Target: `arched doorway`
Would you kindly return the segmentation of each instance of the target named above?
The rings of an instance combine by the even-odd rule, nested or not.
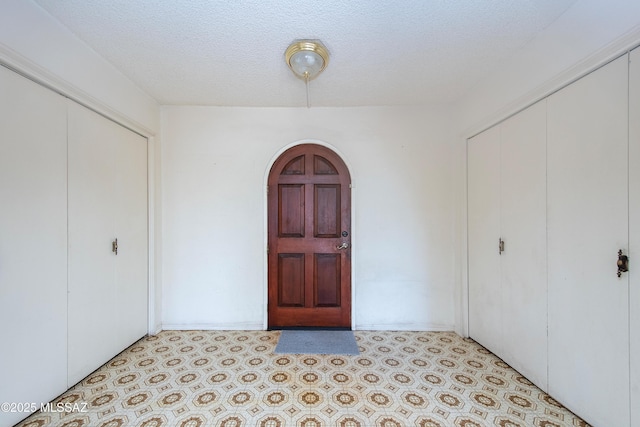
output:
[[[301,144],[288,149],[273,164],[268,179],[268,328],[297,327],[351,327],[351,203],[350,174],[345,164],[337,154],[327,147],[315,144]]]

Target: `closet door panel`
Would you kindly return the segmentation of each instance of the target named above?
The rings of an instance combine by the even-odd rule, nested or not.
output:
[[[548,203],[549,393],[593,425],[612,426],[629,426],[629,342],[628,275],[616,276],[617,250],[627,250],[628,239],[627,144],[627,99],[628,94],[627,61],[626,56],[596,71],[548,98]]]
[[[66,181],[66,110],[64,98],[0,66],[0,322],[3,326],[0,335],[0,402],[47,402],[66,389],[67,238]],[[0,412],[0,425],[13,425],[29,414]]]
[[[468,252],[469,296],[469,336],[496,354],[502,353],[502,329],[500,270],[500,257],[498,251],[498,241],[500,234],[500,134],[499,127],[494,127],[468,140]]]
[[[501,235],[505,243],[505,250],[500,257],[501,267],[503,352],[499,356],[545,391],[547,387],[547,281],[546,258],[546,99],[512,117],[501,124]]]
[[[117,161],[114,179],[116,187],[117,198],[115,213],[115,228],[118,241],[118,254],[116,258],[116,311],[114,320],[117,324],[117,346],[122,349],[128,346],[146,334],[148,322],[148,300],[147,285],[148,267],[147,244],[148,240],[147,179],[147,139],[121,127],[117,130],[118,136],[115,140]]]
[[[148,313],[147,278],[148,267],[147,198],[147,143],[146,139],[111,121],[73,102],[69,102],[69,365],[69,386],[77,382],[131,344],[146,334]],[[117,238],[117,252],[113,252],[113,243]]]
[[[116,187],[114,177],[116,158],[114,147],[113,129],[116,125],[88,109],[69,101],[69,134],[68,138],[69,154],[69,331],[69,386],[73,385],[115,355],[116,319],[113,309],[116,303],[115,274],[115,255],[112,251],[112,240],[116,238],[115,233],[114,213],[116,202]]]
[[[631,419],[631,426],[640,425],[640,49],[636,49],[630,53],[629,128],[629,202],[630,228],[629,232],[630,242],[629,252],[630,262],[629,280],[630,288],[629,302],[630,314],[630,337]]]

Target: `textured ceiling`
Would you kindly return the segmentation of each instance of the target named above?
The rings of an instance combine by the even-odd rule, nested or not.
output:
[[[332,54],[328,67],[310,86],[311,106],[413,105],[454,102],[478,81],[555,20],[577,0],[214,0],[34,0],[162,105],[267,106],[305,106],[305,84],[293,75],[284,62],[284,51],[294,39],[309,38],[322,40]]]

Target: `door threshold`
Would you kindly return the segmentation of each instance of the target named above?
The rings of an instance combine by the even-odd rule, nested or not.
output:
[[[277,326],[273,327],[269,327],[268,330],[300,330],[321,331],[349,331],[352,329],[349,327],[333,327],[311,326]]]

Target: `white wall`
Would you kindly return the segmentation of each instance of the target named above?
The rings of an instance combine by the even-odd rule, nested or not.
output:
[[[640,44],[640,0],[578,0],[571,8],[505,62],[496,65],[496,69],[489,75],[479,79],[478,84],[453,106],[454,128],[454,167],[457,222],[456,275],[457,282],[455,302],[456,332],[464,336],[468,335],[467,324],[467,307],[466,178],[466,139],[484,130],[532,104]]]
[[[473,135],[547,95],[624,52],[640,42],[640,0],[579,0],[552,24],[539,34],[507,61],[497,65],[493,73],[480,79],[479,83],[458,103],[456,115],[460,131],[465,138]]]
[[[158,136],[150,147],[150,170],[156,206],[151,226],[163,227],[164,234],[154,233],[158,282],[166,276],[169,295],[162,299],[167,310],[164,324],[262,327],[264,316],[264,206],[263,181],[266,165],[281,147],[308,137],[326,141],[344,154],[356,181],[355,197],[354,252],[355,319],[357,327],[450,328],[454,323],[458,332],[465,334],[466,222],[465,139],[551,92],[640,41],[640,3],[636,0],[578,0],[575,5],[507,62],[501,64],[452,109],[442,112],[377,108],[309,110],[281,109],[166,108],[163,118],[168,140],[161,153]],[[0,4],[0,61],[54,86],[146,135],[156,135],[161,121],[155,101],[138,89],[135,85],[30,0],[3,0]],[[235,191],[218,185],[204,186],[201,180],[216,178],[226,184],[232,165],[245,171]],[[193,218],[203,221],[202,235],[216,238],[215,244],[196,234],[191,240],[180,233],[194,233]],[[226,215],[232,220],[228,228],[209,225],[211,213],[218,219]],[[376,185],[392,188],[389,201],[382,205]],[[160,286],[151,289],[157,302],[154,323],[159,324]],[[213,169],[198,152],[212,153],[219,161]],[[163,203],[168,218],[161,218],[160,194],[172,199]],[[228,245],[248,251],[242,256],[224,248]],[[176,156],[160,167],[160,154]],[[193,300],[192,291],[201,291],[206,298]],[[401,220],[388,223],[393,208]],[[395,303],[389,312],[384,307],[385,298]],[[168,179],[167,188],[161,193],[160,178]],[[245,304],[238,295],[236,286],[247,295]],[[426,161],[426,167],[407,168]],[[189,210],[201,205],[203,212]],[[415,154],[426,154],[425,160]]]
[[[163,328],[261,329],[265,327],[266,279],[265,178],[271,163],[283,148],[297,141],[321,141],[332,146],[343,156],[351,171],[353,182],[353,248],[354,326],[358,329],[454,329],[454,214],[450,125],[448,111],[407,108],[321,108],[301,109],[271,108],[165,107],[162,112],[163,152]]]
[[[57,86],[66,91],[68,95],[82,97],[83,102],[96,102],[90,106],[100,110],[107,115],[114,115],[132,127],[138,127],[151,134],[155,133],[159,127],[158,107],[156,101],[142,91],[110,64],[37,5],[30,0],[1,0],[0,5],[0,62],[18,66],[25,74],[34,75],[39,79]]]
[[[151,246],[150,257],[159,251],[161,236],[154,231],[161,218],[156,203],[160,183],[159,150],[155,149],[159,139],[156,135],[160,128],[160,116],[157,102],[137,87],[121,73],[62,25],[30,0],[1,0],[0,5],[0,64],[15,70],[41,83],[150,138],[149,151],[149,170]],[[160,324],[160,275],[156,274],[153,260],[150,274],[152,303],[149,329],[156,330]]]

